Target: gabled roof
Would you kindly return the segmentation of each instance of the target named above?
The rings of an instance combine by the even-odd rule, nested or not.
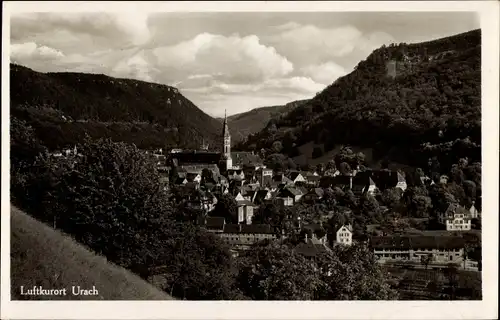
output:
[[[260,166],[263,162],[261,158],[257,155],[256,154],[252,154],[252,152],[231,152],[231,158],[233,159],[233,163],[236,165],[256,165]]]
[[[313,175],[313,172],[309,171],[297,171],[305,177],[309,175]]]
[[[225,220],[223,217],[206,217],[205,226],[208,229],[214,230],[215,229],[221,230],[224,228]]]
[[[389,248],[398,249],[457,249],[464,248],[465,242],[462,237],[450,236],[384,236],[380,237],[370,237],[370,244],[373,248],[384,249],[391,249]]]
[[[399,172],[397,172],[397,176],[398,182],[406,182],[406,180],[404,176]]]
[[[270,225],[266,224],[252,224],[248,225],[241,225],[241,233],[256,234],[270,234],[274,233]]]
[[[345,227],[345,228],[351,232],[353,231],[352,226],[353,225],[348,224],[350,225],[343,225],[336,231],[338,232]]]
[[[299,190],[303,195],[307,194],[309,191],[310,190],[302,186],[295,186],[295,189]]]
[[[344,186],[342,185],[348,186],[350,185],[352,177],[343,175],[341,175],[333,177],[332,182],[333,185],[338,186]]]
[[[316,182],[321,180],[322,178],[321,176],[309,175],[307,177],[306,175],[306,180],[310,182]]]
[[[185,188],[191,189],[195,189],[200,185],[196,182],[187,182],[184,186],[185,186]]]
[[[269,186],[272,187],[276,188],[282,183],[277,181],[273,181],[269,183]]]
[[[401,173],[396,171],[382,170],[374,170],[372,176],[379,189],[383,190],[394,187],[399,183],[397,182],[405,182],[405,178],[404,177]]]
[[[270,234],[274,233],[270,225],[266,224],[254,224],[246,225],[240,224],[242,225],[234,224],[226,224],[225,223],[223,232],[225,233],[240,234]]]
[[[265,198],[270,192],[269,190],[261,189],[263,190],[258,190],[255,195],[253,200],[255,204],[260,204],[264,202]]]
[[[295,196],[299,196],[304,194],[299,188],[293,187],[287,187],[289,188],[285,188],[284,190],[288,190],[291,194]]]
[[[238,200],[237,203],[238,206],[253,206],[253,203],[251,201],[245,200]]]
[[[186,179],[190,182],[191,182],[198,176],[200,175],[197,173],[193,173],[191,172],[186,174]]]
[[[209,191],[215,190],[214,189],[216,185],[215,184],[210,182],[206,182],[204,185],[204,188]]]
[[[174,183],[177,184],[183,184],[185,180],[185,178],[183,177],[177,177],[179,178],[175,179]]]
[[[455,214],[462,214],[466,216],[469,215],[470,212],[465,208],[457,204],[450,204],[447,209],[445,215],[448,216],[452,217]]]
[[[322,197],[324,196],[324,192],[322,188],[315,188],[311,189],[308,193],[308,194],[313,195],[317,195],[318,197]]]
[[[300,172],[296,171],[291,171],[288,175],[287,177],[291,180],[293,181],[294,180],[299,176],[301,176]]]
[[[310,223],[305,225],[304,224],[303,229],[309,229],[313,231],[324,229],[320,224],[316,223]]]
[[[244,196],[252,198],[254,197],[257,191],[250,190],[252,191],[246,191],[246,194],[245,192]]]
[[[321,253],[325,253],[331,251],[323,244],[319,243],[315,243],[310,239],[308,239],[307,243],[303,242],[297,245],[294,249],[294,251],[304,256],[309,257],[314,257]]]

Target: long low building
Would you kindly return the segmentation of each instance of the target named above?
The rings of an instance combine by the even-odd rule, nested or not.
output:
[[[457,264],[462,264],[464,260],[464,252],[465,242],[462,237],[452,236],[385,236],[381,237],[372,237],[370,240],[370,245],[379,263],[396,262],[415,262],[420,263],[423,258],[429,257],[429,264],[446,264],[450,263]]]
[[[265,240],[272,240],[277,238],[277,235],[271,226],[267,224],[226,224],[223,217],[206,217],[204,226],[207,231],[217,234],[221,238],[223,242],[232,247],[235,248],[245,249],[258,242]]]

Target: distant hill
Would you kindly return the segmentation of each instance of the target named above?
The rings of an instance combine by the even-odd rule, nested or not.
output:
[[[282,105],[257,108],[250,110],[250,111],[234,115],[228,117],[228,123],[232,137],[232,142],[237,143],[245,139],[250,135],[258,132],[265,128],[265,127],[270,120],[282,116],[299,106],[307,102],[309,100],[298,100]]]
[[[219,122],[203,112],[181,94],[174,87],[135,80],[120,79],[98,74],[70,73],[41,73],[22,66],[11,64],[10,76],[11,108],[11,116],[25,120],[34,127],[42,142],[50,148],[58,148],[78,142],[85,134],[95,137],[109,137],[116,141],[123,141],[136,144],[139,148],[152,148],[170,146],[197,147],[204,141],[214,146],[221,130]]]
[[[391,45],[379,48],[358,64],[354,71],[334,82],[312,99],[271,123],[237,147],[244,149],[270,148],[276,140],[283,144],[283,152],[296,159],[302,158],[302,161],[312,161],[312,150],[301,146],[312,145],[322,148],[325,154],[342,145],[349,145],[359,149],[370,148],[373,165],[383,160],[425,168],[430,157],[436,157],[444,168],[456,162],[457,158],[468,157],[472,162],[481,160],[481,30],[474,30],[469,32],[425,43]]]

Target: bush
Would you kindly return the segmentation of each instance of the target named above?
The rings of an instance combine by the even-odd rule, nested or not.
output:
[[[312,154],[312,158],[315,159],[320,157],[323,156],[323,151],[321,147],[315,147],[313,150]]]

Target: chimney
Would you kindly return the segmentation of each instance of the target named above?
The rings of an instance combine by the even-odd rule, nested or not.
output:
[[[352,189],[353,178],[352,174],[350,177],[349,175],[349,181],[350,189]]]
[[[242,228],[242,226],[243,225],[239,224],[238,225],[239,232],[241,232]]]
[[[308,234],[306,231],[305,238],[305,243],[309,242],[308,241]]]

